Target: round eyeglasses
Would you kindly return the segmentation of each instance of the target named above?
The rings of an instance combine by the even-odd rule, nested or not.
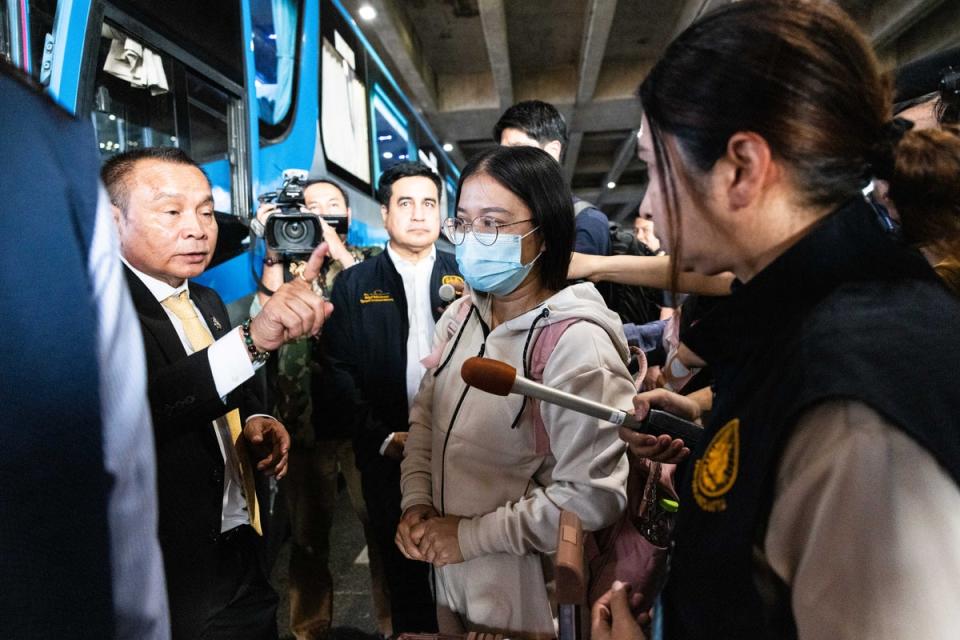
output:
[[[459,245],[464,242],[467,232],[471,230],[477,242],[485,246],[491,246],[496,242],[499,234],[499,229],[527,222],[532,222],[533,218],[507,223],[498,223],[495,219],[488,217],[479,217],[472,222],[467,222],[457,218],[446,218],[443,222],[444,233],[449,241],[455,245]]]

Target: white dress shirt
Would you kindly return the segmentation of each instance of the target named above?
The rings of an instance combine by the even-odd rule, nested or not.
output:
[[[224,398],[241,384],[254,375],[256,368],[251,361],[239,328],[235,328],[210,345],[207,351],[215,386],[219,395]],[[225,465],[221,528],[224,532],[249,522],[236,455],[226,420],[215,420],[213,424]],[[124,260],[125,264],[135,273],[160,303],[172,296],[178,295],[185,290],[189,291],[189,284],[186,280],[176,288],[138,270]],[[180,320],[171,310],[163,307],[188,356],[194,352]],[[202,314],[191,298],[191,302],[201,322],[209,329]]]
[[[147,395],[146,367],[139,321],[133,307],[119,260],[119,246],[107,196],[101,187],[87,269],[93,288],[93,300],[97,309],[99,385],[103,432],[104,465],[113,480],[108,505],[113,601],[117,639],[166,640],[170,639],[169,616],[161,551],[157,535],[157,495],[153,433]]]
[[[409,326],[406,347],[406,384],[408,407],[412,406],[414,398],[418,391],[421,380],[426,370],[420,361],[431,353],[435,322],[431,307],[430,280],[436,258],[436,248],[431,246],[429,255],[414,263],[402,258],[388,242],[387,252],[403,282]],[[379,447],[382,456],[394,435],[392,432]]]
[[[414,263],[403,259],[388,242],[387,249],[389,256],[402,279],[406,301],[409,328],[407,337],[406,360],[406,383],[408,406],[412,406],[413,399],[419,389],[420,382],[426,370],[420,361],[432,352],[432,338],[435,326],[431,305],[430,280],[436,258],[436,249],[432,246],[429,255]]]

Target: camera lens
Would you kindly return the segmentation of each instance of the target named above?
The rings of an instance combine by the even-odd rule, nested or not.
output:
[[[300,221],[291,221],[284,225],[283,228],[282,234],[289,240],[295,242],[303,239],[306,233],[306,225]]]

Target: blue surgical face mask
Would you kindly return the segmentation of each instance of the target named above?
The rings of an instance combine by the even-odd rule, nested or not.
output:
[[[456,257],[461,273],[472,289],[497,295],[505,295],[516,289],[528,275],[540,254],[525,266],[521,261],[522,239],[537,230],[535,228],[526,234],[522,235],[500,234],[492,245],[487,246],[478,241],[472,232],[467,234],[462,244],[456,246]]]

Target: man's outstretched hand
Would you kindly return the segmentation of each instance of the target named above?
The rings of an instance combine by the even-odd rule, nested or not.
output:
[[[333,306],[314,291],[310,283],[318,276],[329,249],[327,243],[321,243],[311,254],[302,276],[284,284],[269,298],[258,315],[251,320],[250,335],[256,347],[262,351],[274,351],[286,342],[305,336],[314,336],[320,332],[324,322],[333,310]]]

